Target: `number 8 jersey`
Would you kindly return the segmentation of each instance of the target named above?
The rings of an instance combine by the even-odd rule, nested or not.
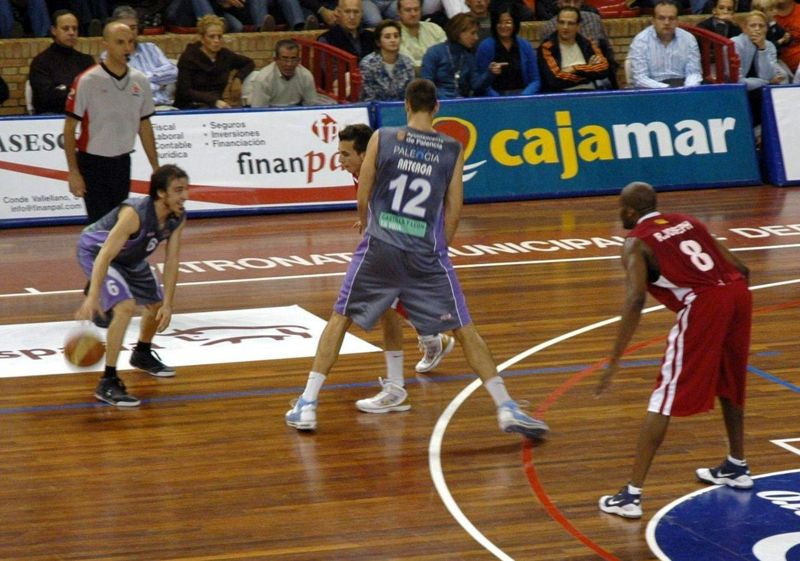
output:
[[[664,214],[653,212],[642,217],[627,236],[641,239],[651,251],[656,263],[650,263],[648,291],[660,302],[673,311],[678,311],[693,301],[697,295],[710,288],[727,285],[737,281],[744,281],[744,277],[722,254],[705,226],[692,216],[677,214]],[[658,270],[651,269],[654,264]]]
[[[443,204],[446,192],[451,180],[460,149],[459,143],[454,139],[439,133],[429,133],[406,127],[389,127],[380,129],[377,160],[376,181],[371,194],[366,233],[392,245],[414,253],[446,252],[447,246],[445,237]]]

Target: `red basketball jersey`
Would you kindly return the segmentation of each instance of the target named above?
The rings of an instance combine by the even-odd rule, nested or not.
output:
[[[720,286],[744,279],[740,272],[725,259],[705,226],[695,218],[687,215],[652,213],[641,219],[628,235],[642,240],[651,249],[659,268],[660,274],[658,279],[649,283],[648,290],[657,300],[673,311],[677,311],[693,300],[696,295],[711,287]]]

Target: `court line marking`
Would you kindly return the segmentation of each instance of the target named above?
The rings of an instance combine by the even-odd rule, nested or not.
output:
[[[706,493],[718,488],[718,485],[703,488],[678,498],[659,510],[648,523],[646,530],[646,538],[647,542],[655,556],[662,561],[671,561],[671,558],[667,556],[658,545],[655,536],[655,532],[657,524],[669,511],[678,505],[691,499],[701,494]],[[779,475],[798,472],[800,469],[792,469],[782,471],[763,474],[751,477],[757,479]]]
[[[346,272],[333,272],[331,273],[318,273],[269,277],[255,277],[240,279],[230,279],[203,281],[188,281],[176,283],[178,287],[217,285],[306,279],[311,279],[344,276]],[[574,263],[620,259],[619,255],[607,256],[582,257],[501,262],[493,263],[481,263],[454,265],[454,269],[469,269],[516,266]],[[30,296],[43,296],[82,293],[82,289],[57,290],[53,291],[40,291],[32,287],[25,287],[26,292],[0,294],[0,298],[8,298]],[[800,244],[787,244],[730,249],[734,252],[758,251],[776,249],[793,249],[800,248]]]
[[[446,508],[461,527],[476,541],[496,557],[504,561],[513,561],[515,560],[489,540],[463,513],[450,492],[444,477],[441,461],[441,454],[443,437],[450,422],[458,409],[483,382],[477,378],[456,395],[441,414],[434,427],[429,443],[429,468],[434,486]],[[539,344],[505,361],[497,367],[498,373],[540,351],[577,336],[599,328],[613,324],[621,320],[621,316],[615,316],[566,333]],[[800,278],[750,287],[751,291],[800,283]],[[662,305],[645,308],[642,313],[647,314],[666,308]],[[612,556],[605,559],[617,559]]]

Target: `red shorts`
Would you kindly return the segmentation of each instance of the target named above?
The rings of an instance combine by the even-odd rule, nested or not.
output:
[[[752,308],[752,296],[745,282],[742,281],[710,289],[700,294],[689,304],[678,312],[675,324],[670,331],[658,381],[650,399],[648,411],[673,416],[686,416],[713,409],[715,397],[725,397],[738,406],[743,406],[745,397],[747,361],[749,351]]]

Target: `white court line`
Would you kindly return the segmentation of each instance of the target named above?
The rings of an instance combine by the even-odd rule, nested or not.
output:
[[[268,277],[259,277],[239,279],[231,279],[208,281],[190,281],[177,283],[178,287],[213,285],[234,284],[256,282],[263,282],[322,278],[340,276],[344,276],[345,272],[337,272],[333,273],[321,273]],[[620,259],[619,255],[613,256],[581,257],[557,259],[549,259],[488,263],[455,265],[454,269],[465,269],[549,264],[562,263],[572,263]],[[46,295],[58,295],[80,293],[83,289],[76,289],[49,291],[43,292],[28,286],[27,292],[17,293],[0,294],[0,298],[9,298],[35,295],[39,296]],[[800,248],[800,244],[789,244],[730,249],[734,252],[743,251],[754,251],[776,249]]]
[[[515,561],[511,557],[499,548],[483,535],[463,513],[450,492],[444,477],[441,462],[441,453],[444,434],[452,418],[458,409],[483,382],[478,378],[466,386],[448,405],[440,416],[433,430],[429,444],[429,468],[434,485],[443,503],[458,524],[476,541],[496,557],[504,561]],[[498,373],[503,371],[532,355],[556,344],[601,327],[618,322],[622,316],[615,316],[566,333],[535,346],[498,365]],[[800,283],[800,278],[750,287],[750,291]],[[645,314],[664,309],[663,304],[646,308],[641,312]]]

